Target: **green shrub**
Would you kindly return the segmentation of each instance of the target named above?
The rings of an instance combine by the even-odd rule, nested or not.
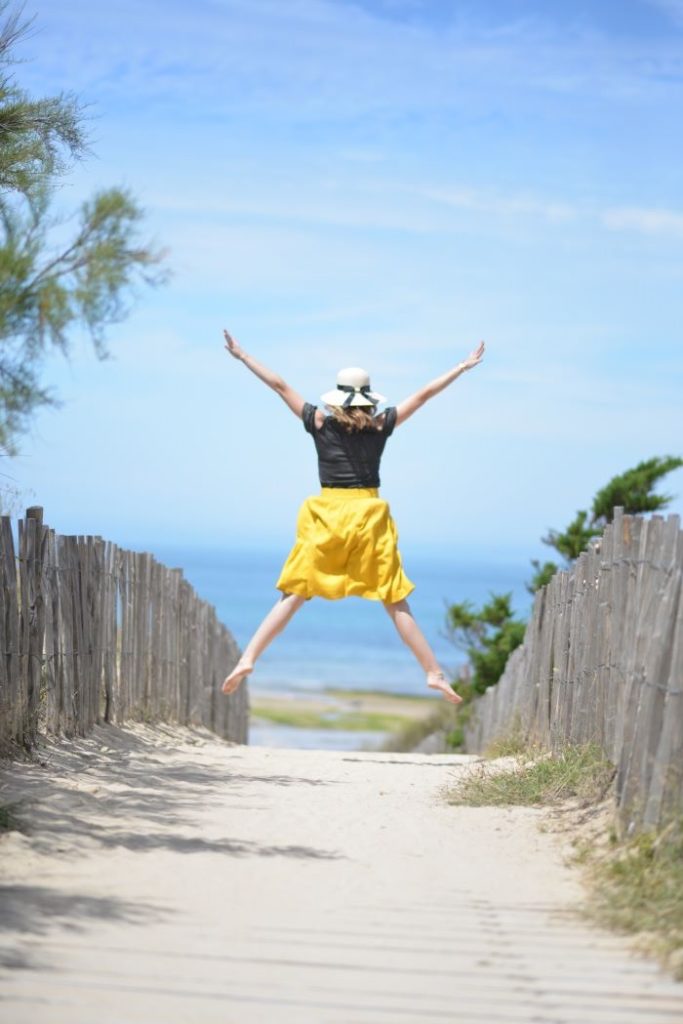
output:
[[[539,748],[527,748],[518,756],[516,765],[509,771],[492,771],[488,765],[482,765],[479,771],[463,779],[451,792],[449,799],[450,803],[475,806],[494,805],[527,805],[556,803],[573,796],[586,801],[598,800],[606,791],[614,776],[614,768],[606,759],[600,748],[591,743],[579,746],[569,746],[555,753],[549,753]]]

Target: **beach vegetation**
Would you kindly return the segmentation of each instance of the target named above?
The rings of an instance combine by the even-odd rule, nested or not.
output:
[[[475,770],[462,779],[450,793],[449,801],[454,804],[466,804],[472,806],[509,805],[543,805],[554,804],[573,797],[585,802],[596,802],[604,796],[614,777],[614,768],[597,744],[566,745],[554,753],[531,745],[517,751],[512,766],[506,766],[504,770],[493,768],[491,760],[482,762]],[[494,754],[500,756],[494,747]]]
[[[636,937],[639,948],[660,958],[678,980],[683,980],[683,818],[678,818],[659,831],[649,831],[630,837],[618,838],[615,828],[600,842],[582,840],[577,843],[575,859],[583,865],[591,896],[583,908],[587,917],[599,924]]]
[[[491,760],[503,757],[515,757],[524,755],[528,748],[528,741],[523,732],[519,715],[517,712],[505,732],[490,742],[484,751],[484,757]]]
[[[76,209],[67,209],[60,189],[73,166],[90,153],[85,107],[77,97],[67,94],[33,97],[18,85],[14,74],[17,45],[30,32],[32,21],[23,20],[22,9],[0,2],[0,105],[0,447],[7,455],[17,454],[17,439],[27,428],[32,414],[41,406],[59,404],[53,392],[44,384],[42,371],[47,353],[55,350],[67,356],[74,331],[85,334],[102,360],[108,355],[105,328],[123,318],[139,284],[156,285],[166,280],[165,253],[141,237],[143,210],[129,190],[115,186],[95,192]]]
[[[405,716],[377,711],[371,711],[336,708],[331,709],[290,706],[268,706],[257,701],[252,703],[251,711],[252,720],[259,720],[271,722],[275,724],[308,729],[325,729],[351,731],[368,731],[387,732],[400,729],[406,722]]]
[[[526,584],[527,590],[533,594],[548,583],[559,568],[568,569],[576,558],[604,531],[605,526],[613,521],[615,507],[623,507],[625,514],[635,515],[663,510],[673,499],[673,495],[655,493],[654,489],[666,475],[683,465],[683,458],[676,456],[654,456],[613,477],[595,494],[589,510],[579,510],[563,532],[550,529],[541,540],[563,558],[563,566],[552,560],[532,560],[533,576]],[[467,655],[468,682],[463,688],[458,680],[454,683],[466,703],[497,683],[503,674],[509,656],[523,641],[527,622],[512,611],[512,593],[499,594],[491,592],[487,601],[478,608],[467,600],[450,604],[446,612],[445,630],[448,638]],[[465,718],[463,705],[459,727],[454,732],[450,746],[459,747],[462,743]]]
[[[473,806],[552,806],[561,817],[568,816],[563,829],[573,830],[571,862],[582,868],[587,894],[580,911],[594,923],[634,937],[639,950],[658,957],[677,979],[683,980],[683,818],[676,816],[660,829],[643,831],[636,835],[622,835],[616,825],[612,801],[615,769],[596,744],[567,746],[553,753],[532,745],[518,747],[519,731],[488,748],[486,761],[478,765],[449,792],[448,799],[451,804]],[[502,764],[490,759],[506,757]]]
[[[567,568],[613,520],[615,507],[622,507],[625,514],[636,515],[663,510],[673,499],[672,495],[654,493],[654,489],[664,476],[683,465],[683,458],[675,456],[656,456],[640,462],[635,466],[613,477],[596,492],[589,510],[579,510],[564,531],[550,530],[542,539],[543,543],[555,549],[564,561],[563,568]],[[553,561],[532,560],[534,575],[526,585],[532,594],[545,585],[560,567]]]
[[[250,710],[252,720],[305,729],[339,730],[357,732],[365,731],[394,736],[400,735],[414,724],[429,720],[438,704],[432,697],[375,690],[347,689],[332,686],[321,693],[302,694],[294,699],[274,694],[252,695]]]
[[[446,615],[446,628],[449,639],[466,654],[472,673],[465,688],[458,686],[458,691],[464,699],[482,694],[499,680],[511,652],[522,643],[526,627],[525,621],[515,615],[512,609],[512,593],[490,595],[490,599],[480,607],[476,607],[468,600],[452,604],[448,607]]]
[[[430,700],[431,711],[425,716],[420,718],[404,719],[401,725],[394,729],[382,744],[380,749],[393,752],[409,752],[414,750],[422,741],[435,734],[440,734],[442,738],[444,747],[449,746],[448,738],[455,729],[459,712],[453,705],[444,701],[434,704]]]

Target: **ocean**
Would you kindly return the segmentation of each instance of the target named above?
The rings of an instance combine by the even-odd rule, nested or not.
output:
[[[425,693],[423,673],[409,650],[403,645],[381,603],[350,597],[341,601],[312,600],[306,603],[260,659],[249,683],[252,692],[313,692],[332,687],[380,690],[409,694]],[[522,560],[513,564],[475,560],[445,554],[402,551],[404,570],[417,587],[408,599],[415,617],[445,670],[454,673],[465,657],[446,636],[445,619],[447,604],[468,599],[478,606],[493,592],[512,592],[515,612],[527,616],[532,601],[523,583],[532,574],[529,563]],[[154,556],[166,564],[179,567],[200,596],[214,605],[220,617],[242,648],[266,612],[280,598],[274,584],[290,547],[280,547],[217,549],[155,547]]]

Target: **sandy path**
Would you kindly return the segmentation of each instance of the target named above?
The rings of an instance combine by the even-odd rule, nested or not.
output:
[[[228,746],[201,730],[100,728],[73,747],[55,744],[45,748],[45,766],[15,767],[0,802],[27,799],[23,815],[31,834],[14,831],[0,837],[3,890],[0,894],[0,1016],[5,1024],[214,1024],[282,1024],[427,1024],[433,1022],[673,1023],[683,1021],[683,990],[617,938],[589,929],[571,914],[581,894],[575,872],[564,866],[559,836],[538,830],[538,810],[454,808],[443,801],[443,787],[467,767],[467,758],[279,750]]]

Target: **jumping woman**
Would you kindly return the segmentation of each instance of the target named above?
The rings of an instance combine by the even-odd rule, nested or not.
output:
[[[376,407],[386,399],[372,390],[368,374],[360,368],[346,368],[337,374],[336,387],[321,396],[326,411],[307,402],[280,377],[255,360],[224,330],[225,349],[282,398],[313,439],[317,452],[321,493],[305,499],[298,513],[295,544],[288,555],[276,584],[282,595],[251,637],[238,662],[222,684],[222,691],[230,695],[253,670],[257,658],[288,623],[305,601],[315,596],[334,600],[353,595],[382,601],[399,634],[426,673],[427,686],[441,692],[448,701],[457,705],[463,699],[453,690],[405,600],[415,587],[405,574],[397,544],[397,531],[387,503],[378,496],[380,459],[388,437],[430,399],[480,362],[484,353],[483,341],[465,360],[400,403],[376,415]]]

